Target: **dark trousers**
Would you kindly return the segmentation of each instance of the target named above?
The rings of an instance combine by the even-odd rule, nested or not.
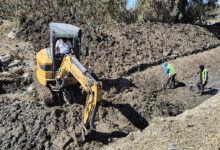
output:
[[[175,74],[171,76],[170,76],[168,80],[166,86],[167,84],[169,88],[175,88],[175,78],[176,74]]]
[[[65,55],[66,54],[63,54],[59,53],[58,55],[58,59],[59,63],[61,63]]]
[[[65,54],[58,53],[55,57],[56,69],[54,70],[58,71],[61,65],[63,59],[65,55]]]
[[[203,85],[201,80],[199,80],[196,85],[197,85],[199,92],[202,93],[204,92],[204,89],[207,83],[206,81],[205,84],[204,83]]]

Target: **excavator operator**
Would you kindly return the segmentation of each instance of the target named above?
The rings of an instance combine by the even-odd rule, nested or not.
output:
[[[63,57],[67,54],[74,53],[73,47],[70,41],[68,40],[66,39],[68,38],[63,38],[58,40],[57,41],[55,47],[55,54],[58,58],[58,60],[61,64]]]

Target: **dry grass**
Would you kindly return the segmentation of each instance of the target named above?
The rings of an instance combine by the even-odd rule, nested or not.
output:
[[[25,45],[25,43],[20,41],[17,39],[12,39],[8,38],[8,34],[12,31],[16,33],[17,33],[18,29],[19,30],[18,26],[18,22],[17,21],[13,21],[5,20],[3,24],[1,25],[0,26],[0,54],[11,54],[9,55],[17,57],[16,56],[18,55],[16,51],[15,50],[16,45],[18,46]]]
[[[18,29],[19,25],[18,21],[13,20],[15,21],[13,21],[5,20],[3,24],[1,25],[0,26],[0,40],[1,40],[8,35],[9,32],[13,30],[14,32],[18,31],[19,27]]]

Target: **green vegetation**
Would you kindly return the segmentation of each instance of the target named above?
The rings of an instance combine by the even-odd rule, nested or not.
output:
[[[139,20],[149,20],[165,22],[182,22],[185,16],[186,12],[186,8],[188,4],[187,0],[139,0],[139,8],[138,8],[140,13],[138,13]]]
[[[76,18],[82,22],[91,26],[108,23],[114,23],[123,22],[130,23],[138,21],[144,21],[151,20],[149,21],[172,22],[192,22],[196,19],[201,17],[207,11],[215,9],[216,5],[215,6],[216,0],[209,0],[208,4],[203,4],[202,0],[194,0],[190,3],[186,0],[139,0],[137,9],[130,10],[126,10],[126,0],[62,0],[2,0],[0,10],[0,18],[16,18],[22,22],[26,20],[29,16],[37,12],[38,13],[50,14],[52,13],[57,14],[62,13],[73,18]]]
[[[9,18],[14,17],[19,18],[24,15],[28,17],[28,15],[38,12],[47,12],[64,13],[68,15],[69,16],[73,16],[80,19],[82,21],[86,23],[91,22],[95,24],[102,24],[110,22],[126,22],[128,19],[128,15],[130,18],[130,11],[126,10],[125,6],[126,2],[123,0],[115,1],[117,0],[86,0],[88,1],[80,0],[43,0],[39,1],[35,0],[3,0],[2,5],[0,9],[0,17],[5,18]]]

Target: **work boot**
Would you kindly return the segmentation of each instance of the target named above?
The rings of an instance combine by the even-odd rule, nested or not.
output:
[[[201,92],[200,91],[199,96],[202,96],[203,94],[203,92]]]
[[[199,94],[202,92],[200,90],[197,92],[195,93]]]
[[[203,88],[200,92],[200,96],[204,95],[203,94],[204,90]]]

